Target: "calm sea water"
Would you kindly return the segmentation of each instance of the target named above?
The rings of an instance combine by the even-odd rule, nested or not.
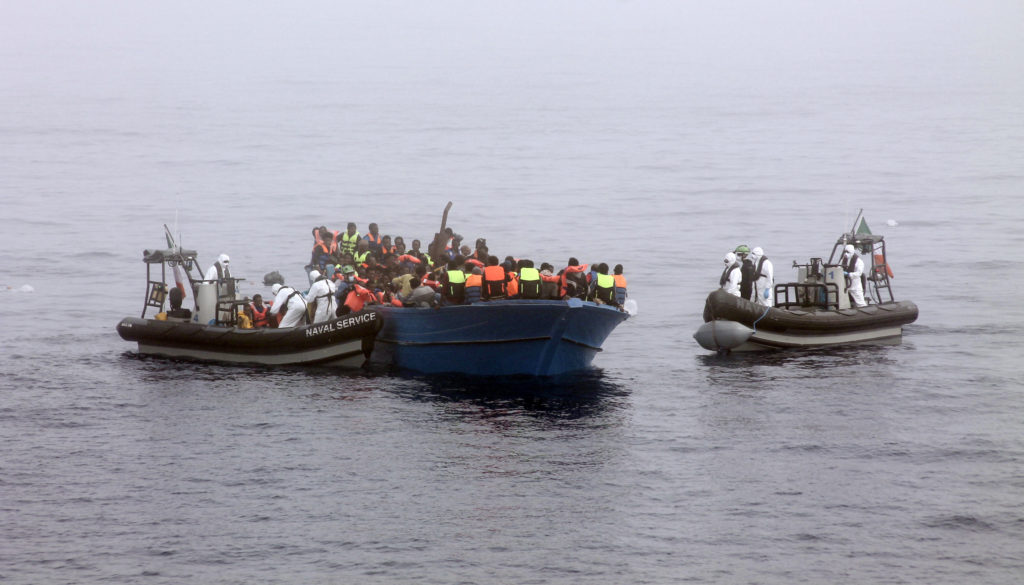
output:
[[[1024,576],[1024,342],[1023,263],[1024,51],[1019,3],[736,3],[702,6],[676,2],[480,3],[445,1],[209,7],[208,3],[41,3],[0,8],[0,213],[0,581],[7,583],[1019,583]],[[248,292],[263,292],[262,275],[274,269],[300,283],[313,225],[380,222],[384,233],[429,239],[447,200],[455,202],[448,222],[469,241],[486,236],[493,251],[564,265],[566,258],[624,264],[640,313],[613,333],[591,371],[566,380],[502,382],[311,369],[250,369],[139,358],[113,331],[119,318],[140,312],[144,291],[142,249],[162,247],[165,222],[208,264],[225,251]],[[762,246],[785,277],[792,262],[826,254],[860,209],[889,245],[896,295],[921,307],[900,345],[726,357],[707,355],[691,338],[725,252],[742,243]]]

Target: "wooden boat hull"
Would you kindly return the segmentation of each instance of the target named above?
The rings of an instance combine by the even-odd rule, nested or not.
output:
[[[382,314],[383,328],[377,338],[371,361],[401,369],[427,373],[456,373],[480,376],[505,376],[509,375],[552,376],[585,369],[590,366],[605,340],[615,327],[628,318],[629,314],[614,308],[574,299],[568,301],[526,300],[492,301],[430,309],[399,308],[387,306],[374,308]]]

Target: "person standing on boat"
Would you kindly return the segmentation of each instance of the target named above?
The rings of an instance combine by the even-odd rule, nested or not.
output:
[[[218,283],[231,278],[229,267],[230,261],[228,255],[222,253],[218,257],[216,262],[209,267],[204,276],[204,280],[209,281],[215,281]]]
[[[774,306],[773,294],[774,280],[774,271],[772,262],[765,256],[762,247],[754,247],[751,254],[751,259],[755,266],[754,281],[754,288],[755,302],[763,306]]]
[[[370,223],[368,226],[368,233],[363,236],[363,240],[367,240],[370,252],[378,256],[380,252],[382,238],[379,232],[379,226],[375,223]]]
[[[303,324],[307,321],[307,311],[306,302],[301,293],[291,287],[274,284],[271,290],[275,297],[269,312],[271,316],[284,313],[278,328],[288,328]]]
[[[310,278],[313,282],[306,295],[306,303],[313,306],[313,323],[321,323],[335,317],[337,306],[335,300],[335,287],[333,283],[316,270],[310,272]]]
[[[724,260],[726,267],[723,272],[720,279],[720,285],[726,292],[735,296],[740,296],[741,267],[736,254],[734,252],[730,252],[725,255]]]
[[[864,298],[863,279],[864,267],[864,263],[856,252],[854,245],[846,244],[841,262],[844,269],[844,274],[847,278],[848,292],[852,302],[857,307],[863,307],[867,305]]]
[[[360,235],[357,230],[357,225],[353,222],[349,222],[346,227],[346,231],[338,236],[337,237],[339,244],[338,251],[339,255],[347,254],[354,254],[356,250],[357,244],[360,240]]]
[[[741,275],[740,286],[740,297],[746,300],[754,300],[754,282],[755,268],[753,262],[749,259],[750,249],[747,245],[739,245],[734,251],[740,263],[740,271]]]

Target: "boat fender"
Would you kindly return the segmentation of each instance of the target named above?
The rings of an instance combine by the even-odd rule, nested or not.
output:
[[[716,351],[727,350],[740,346],[754,334],[754,330],[738,322],[726,320],[713,320],[703,324],[692,337],[705,349]]]

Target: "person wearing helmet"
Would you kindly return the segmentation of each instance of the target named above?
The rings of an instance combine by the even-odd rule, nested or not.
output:
[[[765,256],[762,247],[754,247],[751,253],[751,260],[755,267],[754,276],[754,299],[758,304],[769,307],[774,305],[773,293],[774,281],[774,271],[772,262]]]
[[[841,261],[847,281],[848,293],[853,304],[857,307],[863,307],[867,305],[864,298],[864,285],[863,281],[864,263],[860,258],[852,244],[846,244]]]
[[[741,275],[740,268],[741,266],[737,256],[734,252],[728,252],[724,258],[725,268],[720,279],[720,287],[730,294],[736,296],[740,296],[740,285]]]
[[[317,270],[312,270],[309,275],[310,279],[313,281],[305,297],[307,304],[312,307],[313,317],[313,323],[321,323],[335,317],[337,306],[335,299],[335,286],[333,282],[325,277]]]
[[[749,259],[750,249],[748,245],[738,245],[734,251],[740,264],[740,272],[741,276],[740,283],[740,297],[746,300],[753,300],[754,288],[754,278],[755,268],[753,262]]]
[[[306,302],[301,293],[290,286],[283,286],[279,284],[274,284],[271,290],[275,297],[269,313],[271,315],[283,314],[278,328],[289,328],[305,323],[307,318]]]

